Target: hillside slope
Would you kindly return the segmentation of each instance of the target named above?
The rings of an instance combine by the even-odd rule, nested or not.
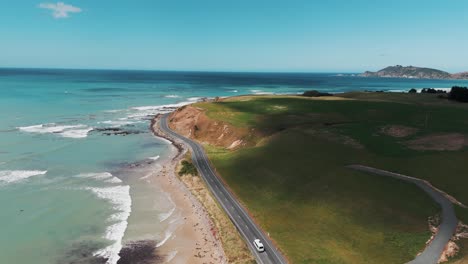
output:
[[[367,77],[380,77],[403,78],[409,78],[430,79],[448,79],[453,78],[451,74],[447,72],[435,69],[418,67],[410,66],[405,67],[400,65],[390,66],[376,72],[367,71],[360,76]]]
[[[466,188],[468,181],[463,175],[468,174],[468,168],[463,165],[468,156],[465,144],[468,131],[464,117],[468,112],[468,108],[444,105],[412,103],[417,101],[415,95],[425,101],[428,96],[403,94],[404,104],[383,98],[392,95],[380,94],[379,101],[359,100],[357,95],[353,94],[354,100],[322,100],[299,97],[241,97],[228,99],[214,103],[198,103],[173,113],[170,118],[172,128],[203,143],[210,159],[221,176],[258,222],[270,235],[293,263],[404,263],[414,258],[430,237],[427,220],[429,216],[435,215],[438,209],[431,199],[416,187],[396,180],[372,176],[346,169],[345,165],[359,163],[426,179],[464,203],[468,203]],[[237,140],[244,142],[233,148],[228,148]],[[431,113],[430,122],[425,122],[427,113]],[[450,150],[446,150],[447,144],[452,144]],[[462,249],[462,258],[467,249]],[[467,213],[460,208],[462,215]]]

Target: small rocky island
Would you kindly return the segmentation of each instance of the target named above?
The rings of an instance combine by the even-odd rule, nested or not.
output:
[[[410,66],[405,66],[398,65],[394,66],[390,66],[376,72],[367,71],[359,75],[362,77],[373,77],[396,78],[404,78],[427,79],[468,79],[468,72],[465,72],[453,74],[440,70],[429,68]]]

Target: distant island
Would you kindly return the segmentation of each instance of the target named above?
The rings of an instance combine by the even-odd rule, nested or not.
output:
[[[457,73],[455,74],[451,74],[447,72],[435,69],[429,68],[410,66],[405,66],[398,65],[394,66],[390,66],[376,72],[366,71],[358,76],[365,77],[376,77],[399,78],[404,78],[427,79],[468,79],[468,72]]]

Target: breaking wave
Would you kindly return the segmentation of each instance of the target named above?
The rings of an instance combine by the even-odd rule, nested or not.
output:
[[[99,122],[100,124],[104,124],[109,125],[113,127],[120,127],[135,124],[140,122],[132,121],[130,121],[122,119],[123,120],[110,120]]]
[[[250,92],[254,93],[252,94],[261,95],[271,95],[275,93],[271,92],[266,92],[262,90],[257,90],[253,89],[255,90],[250,90]]]
[[[114,242],[105,248],[99,250],[94,253],[95,256],[103,257],[107,259],[107,264],[116,264],[120,258],[119,253],[122,248],[122,240],[128,224],[127,220],[131,212],[131,207],[130,186],[127,185],[123,186],[119,186],[102,188],[88,187],[86,189],[91,191],[100,198],[109,201],[117,212],[111,215],[108,221],[112,223],[107,228],[104,238]]]
[[[0,171],[0,182],[8,183],[12,183],[16,182],[21,181],[34,176],[43,175],[47,173],[47,171],[31,170],[3,170],[5,171]]]
[[[155,161],[159,159],[160,157],[158,154],[157,156],[151,157],[150,157],[147,159],[154,160]]]
[[[46,123],[48,124],[32,125],[33,126],[16,127],[21,131],[30,133],[47,134],[57,134],[63,137],[70,138],[85,138],[88,134],[93,128],[81,124],[75,125],[58,125],[54,123]]]
[[[112,175],[111,173],[107,172],[103,172],[101,173],[84,173],[76,175],[76,177],[82,178],[93,179],[106,182],[109,183],[122,183],[122,180]]]

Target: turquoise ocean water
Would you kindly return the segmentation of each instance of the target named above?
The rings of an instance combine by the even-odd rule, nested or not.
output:
[[[244,94],[297,93],[312,89],[333,92],[364,90],[406,91],[412,88],[446,88],[456,85],[468,86],[468,81],[363,78],[333,74],[164,72],[150,71],[56,70],[17,69],[0,69],[0,263],[30,264],[81,263],[118,263],[120,250],[132,241],[155,241],[154,246],[159,247],[169,238],[174,227],[180,220],[169,197],[151,182],[151,172],[160,169],[160,165],[172,149],[166,141],[154,137],[149,130],[150,120],[154,114],[166,112],[180,105],[196,101],[203,97],[228,96]]]

